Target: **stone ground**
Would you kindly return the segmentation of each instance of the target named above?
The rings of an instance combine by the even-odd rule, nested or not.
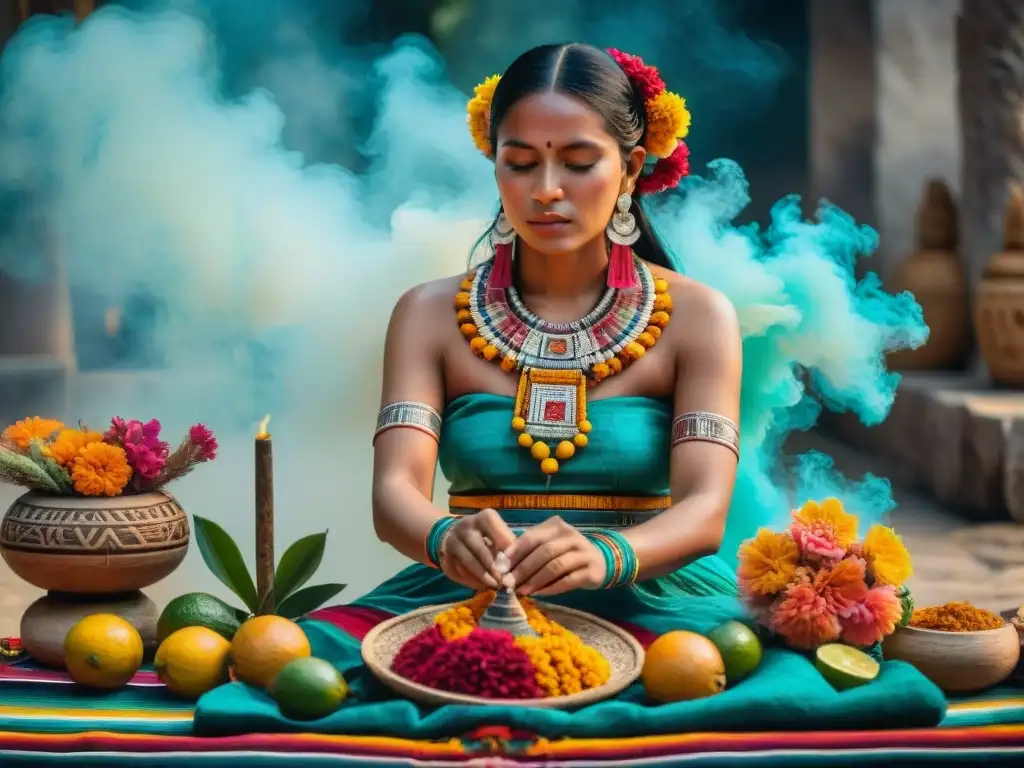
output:
[[[1009,522],[980,524],[966,520],[906,488],[894,488],[898,506],[891,519],[914,555],[915,573],[910,585],[920,606],[954,600],[967,600],[978,606],[1000,611],[1024,605],[1024,526]],[[317,581],[342,581],[351,584],[344,596],[350,600],[401,567],[402,563],[374,539],[369,521],[366,489],[360,489],[350,501],[351,514],[333,513],[339,506],[336,499],[331,505],[299,502],[290,507],[288,532],[322,530],[326,515],[333,516],[328,555]],[[234,451],[240,460],[233,462],[231,446],[224,446],[216,489],[208,486],[187,486],[177,493],[187,510],[216,516],[232,530],[249,530],[249,506],[237,491],[240,483],[249,488],[251,443]],[[21,612],[42,593],[19,580],[0,561],[0,635],[17,634]],[[161,605],[175,594],[193,590],[213,591],[228,597],[210,576],[193,548],[182,567],[170,578],[146,591]],[[828,453],[848,476],[859,477],[868,471],[886,477],[884,463],[820,435],[805,435],[791,444],[794,449],[818,448]],[[368,469],[362,467],[345,479],[350,483],[369,484]],[[4,509],[17,494],[13,489],[0,487],[0,509]]]

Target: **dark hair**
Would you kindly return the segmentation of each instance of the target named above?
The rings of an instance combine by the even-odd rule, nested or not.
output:
[[[646,135],[646,121],[643,101],[622,69],[608,53],[587,44],[567,43],[538,46],[519,56],[502,75],[492,99],[490,121],[490,144],[496,147],[498,127],[510,109],[523,98],[540,92],[556,91],[579,98],[604,119],[607,131],[617,140],[624,160],[635,147],[642,143]],[[643,259],[662,268],[673,269],[673,263],[635,197],[631,209],[641,235],[632,248]]]

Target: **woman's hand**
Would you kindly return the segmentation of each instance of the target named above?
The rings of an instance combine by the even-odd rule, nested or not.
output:
[[[515,535],[494,509],[485,509],[475,514],[465,516],[449,529],[445,535],[440,548],[440,565],[442,570],[450,579],[473,590],[496,589],[502,576],[495,567],[495,553],[506,549],[517,541]]]
[[[598,589],[606,578],[606,565],[603,554],[580,531],[556,516],[530,528],[506,550],[516,591],[523,595],[551,596],[579,589]]]

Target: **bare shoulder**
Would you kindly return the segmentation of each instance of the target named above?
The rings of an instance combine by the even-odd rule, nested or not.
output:
[[[705,334],[722,335],[739,335],[739,326],[735,307],[726,295],[714,288],[685,276],[668,270],[652,267],[656,276],[668,282],[673,307],[672,311],[673,325],[687,328],[686,337],[693,338],[695,330]]]
[[[437,315],[443,311],[449,314],[453,311],[455,295],[461,290],[460,286],[466,275],[456,275],[419,284],[405,291],[397,301],[393,312],[394,316],[403,315],[412,315],[420,319],[424,319],[428,316]]]
[[[414,286],[403,293],[396,303],[392,312],[390,326],[393,332],[408,328],[421,335],[426,335],[432,331],[444,326],[442,322],[454,323],[454,300],[466,275],[458,275],[431,281]]]

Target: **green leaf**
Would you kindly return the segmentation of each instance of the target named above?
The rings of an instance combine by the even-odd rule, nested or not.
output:
[[[289,619],[297,619],[319,608],[343,590],[348,585],[340,584],[324,584],[299,590],[278,605],[276,614]]]
[[[226,531],[215,523],[197,515],[193,515],[196,542],[205,563],[212,573],[239,598],[252,613],[256,613],[257,603],[256,588],[237,545]]]
[[[307,536],[296,541],[285,551],[278,564],[275,575],[275,597],[278,605],[309,581],[321,564],[325,548],[327,531]]]

